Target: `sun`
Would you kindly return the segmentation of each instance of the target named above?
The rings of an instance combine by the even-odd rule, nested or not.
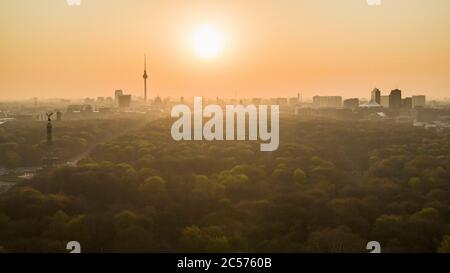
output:
[[[224,47],[223,35],[219,30],[212,26],[208,25],[204,25],[197,28],[193,36],[193,47],[197,56],[205,59],[209,59],[217,57],[220,54]]]

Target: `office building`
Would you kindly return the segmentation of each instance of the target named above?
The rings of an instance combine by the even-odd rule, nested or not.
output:
[[[326,108],[338,108],[342,107],[342,97],[340,96],[314,96],[313,99],[313,104],[315,107]]]
[[[376,104],[381,104],[381,91],[377,88],[375,88],[371,93],[371,101],[378,103]]]
[[[118,104],[119,108],[126,108],[130,107],[131,103],[131,95],[122,95],[118,96]]]
[[[116,104],[118,104],[119,98],[119,96],[123,95],[123,91],[119,89],[120,90],[115,90],[115,100]]]
[[[412,106],[413,108],[418,107],[425,107],[426,103],[426,97],[423,95],[418,95],[416,96],[412,96]]]
[[[402,105],[402,99],[401,90],[397,89],[393,90],[392,90],[389,96],[389,108],[396,109],[400,109]]]
[[[412,99],[411,97],[407,97],[403,99],[402,100],[402,108],[407,109],[411,109],[412,107]]]
[[[384,107],[388,108],[389,106],[389,96],[387,95],[383,96],[380,96],[380,104],[383,108]]]
[[[359,107],[359,99],[357,98],[352,98],[344,100],[343,104],[344,108],[349,109],[354,109]]]

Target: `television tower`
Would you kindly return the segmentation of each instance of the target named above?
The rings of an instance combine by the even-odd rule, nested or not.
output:
[[[143,76],[144,82],[144,100],[146,104],[147,102],[147,79],[148,77],[146,69],[146,55],[144,55],[144,72]]]

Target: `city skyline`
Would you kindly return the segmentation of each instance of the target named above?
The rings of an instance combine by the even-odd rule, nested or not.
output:
[[[325,264],[356,268],[355,260],[383,253],[425,254],[450,252],[450,0],[60,0],[0,0],[0,219],[0,259],[30,253],[101,253],[101,265],[109,264],[107,253],[114,253],[113,266],[130,269],[134,266],[183,271],[258,271],[272,272],[307,269],[301,261],[311,261],[311,254],[325,253],[315,270]],[[401,260],[398,264],[418,266],[420,260],[426,269],[441,266],[423,259]],[[144,260],[120,261],[120,253],[137,254]],[[332,253],[355,253],[355,258],[345,255],[326,261]],[[370,267],[385,268],[376,257]],[[41,254],[33,268],[43,267]],[[48,268],[55,267],[53,255]]]
[[[245,100],[260,99],[264,100],[277,99],[297,99],[298,102],[309,103],[313,102],[315,97],[339,97],[343,99],[358,99],[362,102],[369,102],[374,100],[372,96],[376,89],[381,97],[389,97],[392,91],[399,90],[401,91],[403,97],[412,97],[423,96],[432,101],[442,101],[444,102],[450,99],[446,97],[436,100],[420,93],[405,92],[401,89],[397,88],[385,90],[381,90],[376,87],[372,90],[362,92],[359,95],[347,97],[339,93],[336,93],[328,95],[323,95],[318,92],[315,93],[310,96],[305,96],[302,92],[292,93],[285,96],[256,96],[252,97],[248,96],[227,96],[223,97],[215,96],[200,96],[205,99],[212,100],[230,100],[230,101],[238,99]],[[15,99],[10,100],[6,99],[0,101],[9,102],[21,102],[29,101],[35,104],[41,100],[45,101],[60,100],[69,102],[70,101],[98,101],[105,102],[108,100],[113,101],[117,100],[118,92],[122,95],[130,96],[131,100],[136,101],[140,101],[144,103],[152,103],[158,99],[168,99],[176,101],[181,99],[183,100],[192,101],[198,95],[186,96],[181,96],[177,97],[173,96],[166,96],[159,94],[155,94],[148,96],[145,85],[146,85],[144,78],[144,91],[132,92],[128,90],[117,88],[105,96],[98,96],[91,94],[91,96],[85,97],[48,97],[50,98],[42,97],[36,97],[13,100]]]
[[[284,1],[282,5],[270,2],[247,1],[238,5],[232,1],[193,1],[188,4],[178,1],[168,1],[156,5],[151,1],[126,3],[122,1],[85,1],[79,6],[69,6],[62,0],[56,3],[52,1],[27,1],[1,2],[0,7],[3,42],[0,46],[0,100],[28,99],[33,97],[46,98],[78,98],[108,96],[116,89],[122,89],[134,96],[143,96],[142,71],[142,54],[147,53],[147,68],[150,75],[148,93],[150,98],[160,97],[290,97],[301,91],[305,99],[318,95],[340,95],[346,98],[363,97],[376,86],[386,94],[399,87],[406,96],[422,94],[431,99],[447,98],[450,94],[450,20],[447,15],[450,10],[450,2],[441,0],[429,1],[385,1],[379,6],[369,6],[365,0],[338,1]]]

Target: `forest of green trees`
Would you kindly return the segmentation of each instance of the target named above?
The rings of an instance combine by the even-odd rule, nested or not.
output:
[[[0,127],[0,167],[12,168],[34,166],[40,166],[47,151],[46,136],[46,122],[39,122],[27,120],[22,121],[18,120],[13,122],[6,123]],[[53,121],[55,139],[53,147],[55,155],[62,161],[68,160],[82,152],[87,150],[99,140],[108,136],[120,133],[141,121],[128,118],[111,120],[106,119],[88,120],[73,120]]]
[[[47,173],[38,174],[34,179],[19,184],[0,196],[0,251],[13,252],[65,252],[66,242],[75,240],[80,242],[84,252],[365,252],[367,241],[380,241],[383,252],[450,252],[450,131],[437,132],[391,123],[320,120],[305,120],[283,117],[280,121],[280,148],[273,152],[259,152],[259,142],[209,142],[203,141],[175,142],[170,135],[171,119],[160,119],[149,123],[143,127],[96,146],[89,156],[81,161],[77,167],[60,167]],[[85,129],[73,134],[69,132],[57,141],[67,141],[67,149],[79,149],[80,138],[88,141],[91,137],[89,130],[112,129],[102,124],[94,126],[87,124]],[[20,155],[22,149],[29,149],[41,143],[24,143],[16,136],[15,154]],[[8,137],[0,134],[1,149],[5,149]],[[2,162],[12,162],[2,154]]]

